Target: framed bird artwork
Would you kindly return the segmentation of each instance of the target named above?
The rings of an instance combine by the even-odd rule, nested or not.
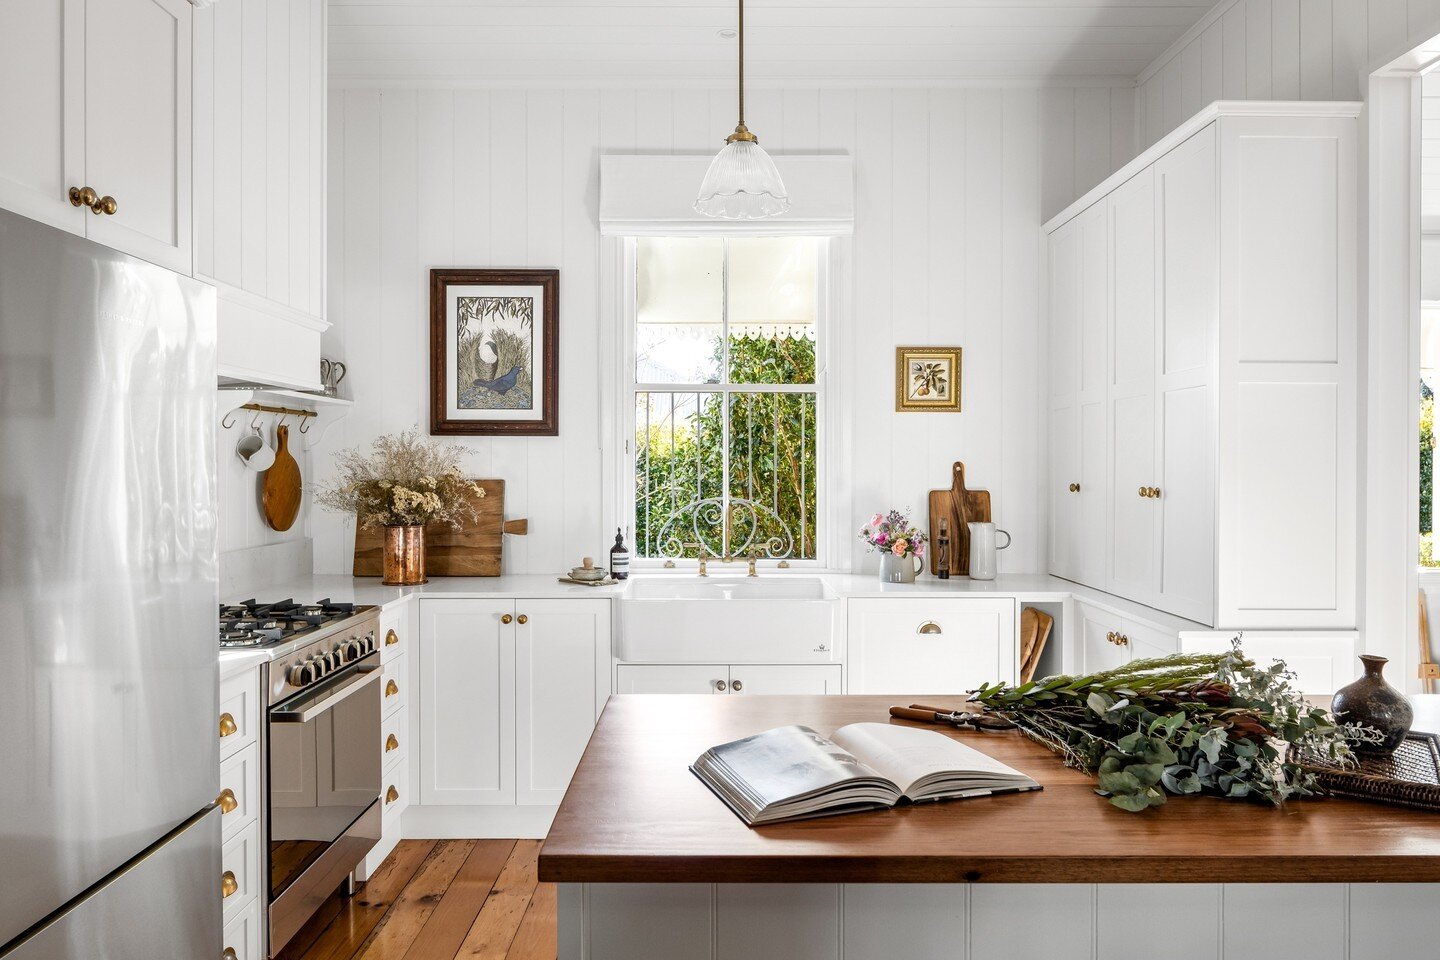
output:
[[[430,370],[431,435],[516,435],[549,436],[558,435],[558,269],[486,269],[440,268],[430,270],[431,323]]]

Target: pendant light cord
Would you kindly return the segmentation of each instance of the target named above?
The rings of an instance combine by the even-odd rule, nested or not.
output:
[[[744,0],[738,0],[739,6],[738,33],[739,64],[738,75],[738,119],[740,124],[744,125],[744,47],[745,41],[744,18]]]

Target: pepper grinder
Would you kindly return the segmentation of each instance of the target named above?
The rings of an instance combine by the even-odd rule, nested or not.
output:
[[[937,540],[938,545],[936,579],[948,580],[950,575],[949,560],[949,541],[948,526],[946,518],[941,518],[939,522],[939,532]]]

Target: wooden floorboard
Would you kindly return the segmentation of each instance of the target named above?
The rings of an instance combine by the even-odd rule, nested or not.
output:
[[[536,882],[536,862],[541,842],[532,840],[450,840],[446,841],[402,841],[354,899],[331,897],[287,947],[278,960],[556,960],[556,887]]]

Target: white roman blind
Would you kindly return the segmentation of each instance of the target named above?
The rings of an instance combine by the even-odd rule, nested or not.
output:
[[[599,223],[603,236],[688,236],[711,235],[779,236],[837,236],[853,234],[855,201],[853,159],[847,155],[773,156],[792,202],[789,212],[761,221],[728,221],[706,217],[692,209],[696,194],[713,156],[615,154],[601,156]]]

